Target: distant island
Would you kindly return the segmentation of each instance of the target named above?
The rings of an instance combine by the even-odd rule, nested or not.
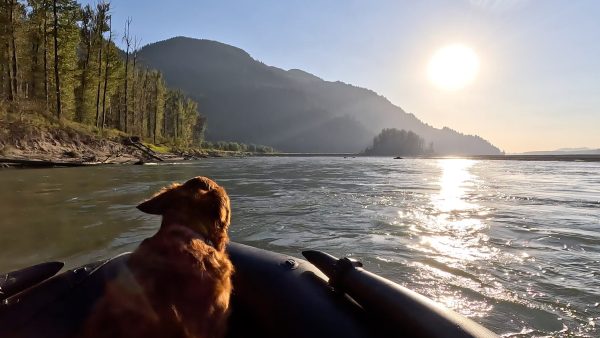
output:
[[[368,147],[363,153],[364,155],[373,156],[409,156],[430,155],[434,154],[433,143],[429,143],[426,147],[424,139],[412,131],[400,130],[393,128],[390,128],[381,130],[381,133],[374,138],[372,146]]]

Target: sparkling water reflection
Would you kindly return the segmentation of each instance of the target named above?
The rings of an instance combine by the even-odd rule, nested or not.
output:
[[[442,174],[439,181],[440,191],[438,195],[433,195],[432,200],[433,204],[441,212],[447,213],[452,212],[459,212],[480,207],[474,204],[468,203],[465,198],[468,189],[474,186],[475,177],[468,171],[476,162],[472,160],[458,159],[443,159],[436,161],[442,170]]]
[[[458,159],[437,160],[437,166],[442,170],[438,183],[438,193],[431,194],[430,202],[431,207],[418,218],[418,227],[413,230],[420,234],[420,241],[415,245],[409,247],[420,252],[428,259],[423,263],[415,263],[417,268],[424,271],[432,278],[455,284],[457,286],[468,286],[473,289],[480,289],[483,283],[482,276],[471,275],[468,271],[470,266],[477,265],[477,261],[490,259],[498,251],[488,246],[489,237],[486,231],[490,229],[483,217],[486,213],[485,208],[479,204],[478,197],[475,190],[480,182],[471,169],[477,162],[472,160]],[[485,317],[493,308],[490,304],[478,300],[474,300],[464,297],[461,292],[456,291],[452,292],[445,291],[431,296],[448,307],[455,309],[474,317]],[[441,289],[446,285],[439,285]]]
[[[438,254],[448,258],[444,263],[455,263],[485,259],[489,259],[491,252],[485,245],[489,238],[483,231],[486,227],[485,223],[478,218],[481,207],[474,197],[467,201],[468,194],[472,193],[471,189],[475,186],[476,177],[468,171],[476,161],[460,159],[449,159],[447,160],[439,160],[438,164],[443,171],[439,182],[439,194],[432,195],[433,213],[429,213],[435,216],[427,218],[425,225],[425,234],[421,240],[421,245],[426,247]]]

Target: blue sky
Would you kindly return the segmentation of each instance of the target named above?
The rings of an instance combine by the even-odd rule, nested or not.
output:
[[[336,0],[192,1],[174,0],[168,1],[112,0],[113,26],[121,36],[126,16],[133,19],[131,31],[145,44],[177,36],[212,39],[242,48],[264,63],[286,69],[295,68],[303,69],[327,80],[338,80],[371,89],[387,97],[390,101],[435,127],[447,126],[466,133],[478,134],[508,152],[553,149],[567,147],[600,147],[600,19],[600,0],[443,0],[399,1]],[[480,72],[473,83],[461,90],[450,92],[437,88],[428,81],[426,70],[430,58],[437,49],[455,42],[470,46],[480,57]]]

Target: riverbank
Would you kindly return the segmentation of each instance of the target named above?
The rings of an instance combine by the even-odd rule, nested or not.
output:
[[[143,155],[138,151],[132,149],[117,141],[125,134],[112,130],[104,130],[105,137],[98,136],[89,128],[85,128],[81,125],[66,121],[53,121],[40,118],[17,120],[12,120],[6,117],[0,120],[0,157],[6,161],[12,160],[52,162],[59,163],[133,163],[139,160]]]
[[[0,113],[0,167],[63,167],[111,164],[139,164],[159,162],[175,162],[213,157],[241,157],[256,156],[279,157],[339,157],[350,158],[366,156],[364,154],[346,153],[325,154],[309,153],[272,153],[214,149],[188,148],[179,148],[165,144],[156,145],[142,142],[137,138],[114,129],[99,129],[67,120],[59,120],[43,115],[27,114],[19,116]],[[480,160],[543,161],[571,161],[600,162],[600,155],[570,155],[505,155],[435,156],[415,157],[425,159],[434,159],[457,158]]]
[[[114,129],[106,129],[102,130],[74,122],[42,116],[22,116],[18,118],[13,116],[0,116],[0,167],[59,167],[82,166],[109,164],[140,164],[152,162],[168,162],[190,160],[195,160],[208,157],[232,157],[251,156],[255,154],[249,152],[208,149],[177,148],[166,145],[155,145],[141,142],[136,138]]]

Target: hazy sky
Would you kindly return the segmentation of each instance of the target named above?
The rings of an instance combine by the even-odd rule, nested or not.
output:
[[[374,90],[425,122],[437,127],[447,126],[465,133],[478,134],[507,152],[553,149],[567,147],[600,147],[600,0],[431,0],[427,1],[307,0],[236,1],[216,0],[173,0],[167,1],[127,0],[113,0],[113,25],[121,36],[126,16],[131,16],[133,20],[131,31],[146,44],[176,36],[185,36],[215,40],[242,48],[264,63],[286,69],[295,68],[303,69],[327,80],[338,80]],[[470,46],[480,57],[479,75],[471,85],[461,90],[449,92],[433,86],[427,76],[427,65],[434,52],[444,46],[456,43]]]

